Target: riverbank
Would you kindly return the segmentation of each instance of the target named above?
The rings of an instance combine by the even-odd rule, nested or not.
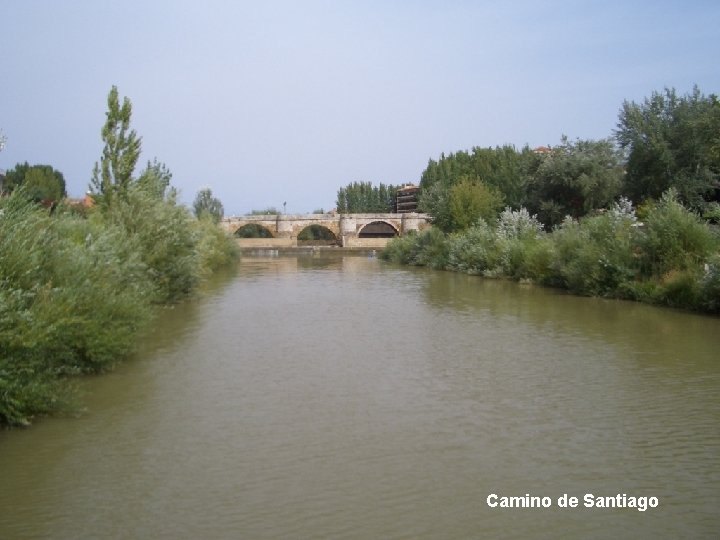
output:
[[[525,210],[513,211],[507,208],[493,225],[482,221],[459,233],[445,234],[437,229],[431,229],[418,235],[393,240],[380,255],[385,259],[405,264],[443,269],[488,277],[528,281],[564,289],[579,295],[625,299],[715,314],[720,314],[720,234],[698,216],[682,206],[673,193],[666,193],[660,201],[645,208],[639,217],[627,201],[620,201],[607,210],[577,221],[569,218],[550,232],[545,232],[539,222]]]
[[[34,417],[63,410],[73,403],[68,382],[72,376],[106,371],[131,353],[139,335],[148,325],[159,306],[173,304],[191,295],[198,285],[217,269],[235,260],[238,252],[234,243],[214,222],[196,219],[171,196],[160,196],[134,184],[123,201],[119,199],[111,207],[80,214],[72,208],[60,207],[50,211],[16,193],[0,200],[0,373],[0,426],[29,425]]]

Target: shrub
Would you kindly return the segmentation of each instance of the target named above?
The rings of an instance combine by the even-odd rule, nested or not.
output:
[[[411,264],[415,250],[415,245],[418,234],[408,234],[408,235],[391,239],[387,244],[385,248],[380,255],[382,259],[402,264]]]
[[[634,214],[628,214],[616,205],[610,212],[587,218],[579,222],[567,218],[559,229],[554,232],[553,237],[555,244],[555,260],[552,266],[557,281],[573,292],[586,295],[618,296],[621,289],[621,284],[634,278],[636,265],[633,253],[633,230]]]
[[[700,304],[702,308],[710,312],[716,313],[720,313],[720,254],[717,254],[712,257],[704,268],[704,274],[700,281],[701,289],[701,299]]]
[[[517,279],[532,277],[526,266],[527,255],[544,235],[543,226],[538,220],[536,215],[530,215],[526,208],[515,211],[507,208],[499,215],[495,232],[495,247],[499,257],[499,267],[496,271],[503,275]]]
[[[707,204],[703,211],[703,218],[707,220],[712,223],[720,223],[720,203],[714,201]]]
[[[0,423],[26,424],[33,415],[51,412],[63,403],[64,387],[58,377],[81,372],[98,371],[130,352],[135,335],[151,315],[149,304],[152,288],[147,276],[147,268],[134,253],[123,231],[88,222],[69,213],[54,216],[14,195],[4,201],[0,210],[0,314]]]
[[[553,262],[556,256],[554,243],[551,235],[546,234],[541,236],[537,237],[535,241],[526,245],[526,250],[524,254],[524,262],[522,278],[527,278],[544,285],[555,286],[560,286],[559,279],[556,273],[553,269]]]
[[[413,254],[411,264],[422,266],[428,266],[435,269],[443,269],[447,266],[448,260],[448,247],[445,236],[439,229],[432,227],[417,234],[414,239]]]
[[[495,248],[495,233],[485,221],[481,220],[463,232],[455,234],[450,237],[448,248],[448,267],[455,270],[474,275],[484,274],[488,270],[497,267],[499,260]]]
[[[541,235],[544,231],[542,224],[539,222],[536,215],[531,215],[526,208],[522,207],[516,211],[507,206],[497,219],[497,231],[499,236],[510,239],[534,239]]]
[[[701,300],[701,284],[696,272],[686,270],[680,271],[676,270],[668,273],[662,280],[660,286],[656,289],[653,300],[658,303],[673,307],[688,309],[696,309],[700,306]]]
[[[442,269],[446,267],[448,262],[448,245],[444,234],[438,228],[432,227],[421,232],[392,239],[380,255],[383,259],[399,263],[418,266],[428,266],[435,269]]]
[[[177,204],[175,193],[159,198],[139,184],[131,184],[127,193],[127,199],[118,198],[114,200],[112,205],[93,216],[111,226],[117,226],[124,230],[138,250],[141,260],[147,266],[150,278],[154,286],[158,303],[175,302],[187,295],[199,282],[201,275],[200,258],[196,248],[198,240],[192,217],[186,208]]]
[[[204,277],[216,270],[229,265],[237,259],[239,255],[239,249],[234,238],[223,231],[215,222],[212,218],[204,218],[196,221],[194,225],[196,229],[196,237],[198,238],[197,249],[200,261],[201,275]]]
[[[153,315],[152,303],[175,301],[189,292],[202,276],[234,259],[238,252],[234,241],[212,222],[194,220],[186,209],[176,204],[174,196],[156,196],[140,185],[131,185],[125,198],[117,197],[101,211],[92,211],[87,219],[62,206],[53,214],[29,202],[20,190],[0,202],[0,377],[0,424],[26,425],[34,415],[52,412],[65,405],[68,385],[63,382],[67,375],[102,371],[128,355],[133,348],[137,335]]]
[[[660,201],[646,211],[645,229],[639,240],[641,255],[640,263],[643,276],[662,276],[673,270],[698,270],[713,252],[718,249],[718,239],[700,217],[683,207],[678,201],[676,192],[671,189],[664,193]]]
[[[132,349],[135,337],[151,317],[150,301],[154,298],[154,287],[148,276],[149,270],[132,242],[119,227],[102,227],[96,222],[71,218],[56,219],[54,225],[62,239],[58,242],[53,254],[53,266],[57,275],[52,306],[43,312],[48,325],[53,324],[56,334],[50,357],[66,359],[66,366],[85,372],[102,370],[126,356]]]

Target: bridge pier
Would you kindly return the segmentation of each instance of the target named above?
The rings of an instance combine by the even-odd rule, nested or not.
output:
[[[340,218],[340,235],[341,247],[350,247],[350,238],[353,238],[357,236],[357,222],[352,214],[343,214]]]
[[[290,216],[279,214],[276,219],[276,238],[293,238],[293,221]],[[295,240],[295,246],[297,243]]]
[[[428,224],[427,215],[423,214],[410,213],[402,214],[401,227],[401,234],[404,235],[410,232],[417,232],[423,228]]]

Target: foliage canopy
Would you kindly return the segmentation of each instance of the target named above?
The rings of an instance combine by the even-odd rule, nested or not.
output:
[[[354,182],[338,190],[336,204],[338,213],[386,213],[391,212],[395,195],[397,190],[396,186],[380,183],[379,186],[373,186],[371,182]]]
[[[21,187],[26,197],[36,202],[45,201],[59,201],[66,196],[66,186],[63,174],[49,165],[31,165],[27,162],[23,163],[18,163],[14,168],[7,171],[3,188],[6,192],[11,192]]]
[[[625,101],[620,112],[616,135],[619,145],[628,151],[627,170],[624,191],[636,204],[647,198],[657,200],[668,188],[675,188],[681,201],[693,208],[702,210],[706,202],[720,200],[720,103],[716,95],[704,96],[696,86],[690,94],[679,96],[675,89],[666,89],[662,92],[654,92],[641,103]]]
[[[199,219],[205,217],[210,219],[216,223],[220,222],[224,215],[224,209],[222,203],[218,198],[214,197],[210,188],[204,188],[198,192],[193,203],[193,208],[195,216]]]

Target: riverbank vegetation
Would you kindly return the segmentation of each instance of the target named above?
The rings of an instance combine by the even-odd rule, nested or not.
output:
[[[21,187],[0,200],[0,396],[0,425],[27,425],[34,416],[58,411],[68,404],[68,378],[77,374],[102,372],[131,353],[139,333],[145,328],[159,307],[186,298],[210,272],[233,261],[237,255],[236,243],[216,225],[213,216],[202,215],[198,220],[177,201],[177,192],[170,186],[171,174],[163,164],[152,162],[136,178],[133,168],[139,154],[139,139],[129,129],[129,103],[126,98],[124,117],[114,88],[109,97],[108,122],[102,132],[106,145],[101,162],[95,167],[93,208],[80,208],[62,203],[49,209],[37,204],[34,191]]]
[[[690,95],[680,96],[673,90],[655,93],[641,104],[624,102],[614,140],[570,141],[564,136],[559,146],[517,150],[513,147],[479,148],[431,160],[421,178],[420,209],[431,214],[434,227],[422,233],[393,240],[382,255],[389,260],[486,276],[526,280],[567,289],[573,293],[635,300],[720,314],[720,240],[716,223],[720,217],[720,104],[715,95],[705,96],[696,88]]]

